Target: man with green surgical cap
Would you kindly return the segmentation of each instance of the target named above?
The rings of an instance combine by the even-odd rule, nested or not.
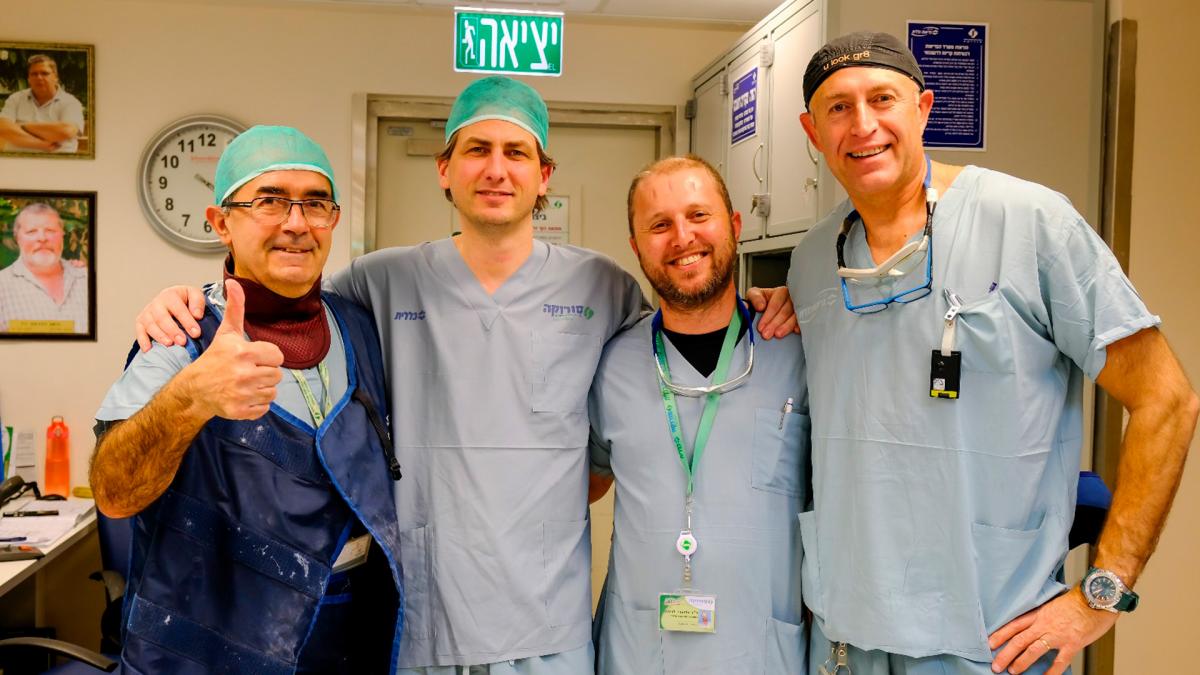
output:
[[[532,215],[543,203],[554,164],[547,154],[548,112],[539,94],[526,84],[506,77],[488,77],[469,85],[456,100],[447,123],[446,146],[437,159],[439,183],[458,212],[461,234],[448,239],[364,255],[332,280],[336,292],[373,308],[385,344],[396,431],[396,453],[413,488],[395,491],[406,592],[401,674],[450,675],[462,672],[575,675],[592,671],[590,549],[587,503],[587,394],[604,342],[639,317],[644,303],[638,284],[609,258],[577,247],[548,245],[533,238]]]
[[[446,147],[437,158],[439,183],[457,210],[461,234],[448,239],[374,252],[356,259],[332,279],[333,292],[371,308],[380,332],[390,388],[396,455],[406,475],[395,491],[405,586],[405,627],[399,661],[403,675],[515,674],[520,675],[576,675],[594,670],[591,636],[590,543],[587,505],[589,421],[585,403],[605,341],[638,320],[645,303],[637,282],[607,257],[578,247],[552,245],[533,239],[532,215],[543,204],[554,164],[547,152],[548,114],[544,101],[530,86],[509,77],[488,77],[470,84],[455,101],[446,128]],[[176,288],[170,289],[143,314],[141,330],[160,342],[183,336],[174,319],[190,330],[192,322]],[[778,320],[763,325],[764,334],[781,330]],[[174,317],[160,323],[155,316],[174,312]]]
[[[223,282],[207,287],[198,334],[184,345],[132,351],[125,370],[96,413],[98,441],[89,475],[99,509],[111,518],[133,517],[133,546],[124,607],[122,664],[126,672],[183,674],[225,672],[390,672],[395,669],[401,631],[399,533],[391,488],[401,478],[388,435],[383,364],[374,322],[363,308],[320,291],[320,278],[340,211],[328,161],[320,146],[294,128],[257,126],[234,139],[220,157],[215,178],[215,204],[206,210],[207,220],[229,248]]]

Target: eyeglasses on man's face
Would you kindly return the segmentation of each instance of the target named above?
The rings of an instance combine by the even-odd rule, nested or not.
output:
[[[246,208],[253,219],[259,224],[271,226],[279,225],[287,220],[293,207],[298,205],[309,227],[320,229],[330,227],[340,206],[331,199],[313,198],[294,200],[277,196],[260,196],[249,201],[241,202],[228,201],[224,204],[224,208]]]

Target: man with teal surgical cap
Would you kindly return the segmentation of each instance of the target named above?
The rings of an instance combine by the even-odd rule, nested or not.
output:
[[[379,328],[390,387],[396,455],[406,474],[395,493],[405,584],[405,628],[399,661],[403,675],[459,675],[466,667],[471,674],[576,675],[592,671],[590,545],[587,503],[589,421],[585,403],[605,341],[638,320],[645,302],[637,282],[606,256],[572,246],[549,245],[533,238],[533,212],[543,204],[554,164],[547,152],[548,111],[539,94],[522,81],[491,76],[472,83],[458,97],[448,118],[445,150],[437,157],[438,181],[457,211],[461,234],[443,240],[374,252],[358,258],[330,281],[334,292],[371,308]],[[143,314],[140,329],[161,342],[183,335],[173,320],[159,322],[155,316],[172,312],[186,329],[193,323],[176,289],[170,289]],[[771,322],[772,306],[759,326],[764,335],[790,332],[790,311]]]
[[[527,84],[505,77],[488,77],[469,85],[456,100],[447,123],[445,150],[436,158],[440,184],[458,212],[461,235],[413,247],[389,249],[358,258],[332,281],[337,292],[373,308],[385,344],[396,431],[396,453],[415,489],[396,491],[406,589],[406,625],[400,660],[403,675],[458,675],[466,666],[472,674],[575,675],[592,671],[590,545],[587,515],[587,394],[604,342],[640,315],[644,302],[637,283],[610,259],[577,247],[549,245],[533,238],[532,214],[543,205],[554,163],[547,154],[548,113],[542,98]]]
[[[256,126],[234,139],[221,155],[215,177],[215,204],[206,210],[207,220],[230,250],[221,282],[208,286],[198,335],[184,345],[131,353],[131,360],[96,414],[98,440],[89,475],[99,509],[111,518],[133,517],[133,551],[125,595],[122,662],[125,672],[191,674],[222,672],[393,672],[401,632],[399,532],[390,486],[400,479],[386,425],[387,394],[375,325],[365,309],[320,291],[320,278],[340,211],[331,169],[322,148],[294,128]]]

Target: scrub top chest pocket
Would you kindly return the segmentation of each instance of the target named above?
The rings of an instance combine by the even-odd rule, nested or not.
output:
[[[999,292],[993,291],[983,296],[964,300],[957,313],[954,344],[953,349],[962,353],[962,367],[965,372],[1004,374],[1014,372],[1013,341],[1031,339],[1050,342],[1044,338],[1033,334],[1008,306]]]
[[[531,340],[531,349],[530,400],[533,412],[581,413],[585,410],[588,392],[602,351],[602,341],[598,335],[551,332],[533,332]]]
[[[752,486],[757,489],[795,497],[801,496],[801,488],[804,478],[801,464],[802,450],[806,445],[810,432],[810,420],[808,415],[790,409],[785,399],[779,408],[756,408],[753,444]]]

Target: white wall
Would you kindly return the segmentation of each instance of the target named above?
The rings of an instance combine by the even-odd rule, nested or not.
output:
[[[829,0],[828,34],[832,36],[859,30],[885,31],[904,37],[908,20],[983,23],[989,24],[985,81],[985,151],[938,150],[930,152],[932,159],[952,164],[976,164],[1043,184],[1067,196],[1090,223],[1098,222],[1101,151],[1102,96],[1104,0]]]
[[[1191,206],[1200,174],[1196,159],[1200,154],[1200,132],[1194,112],[1200,108],[1200,76],[1191,47],[1200,18],[1200,6],[1193,0],[1125,0],[1110,4],[1111,19],[1128,18],[1138,23],[1131,229],[1130,276],[1148,306],[1162,317],[1165,333],[1195,388],[1200,384],[1200,318],[1196,311],[1200,283],[1195,275],[1196,257],[1200,249],[1200,221]],[[1200,440],[1192,438],[1191,458],[1160,546],[1135,587],[1143,599],[1137,611],[1117,623],[1116,674],[1197,672],[1195,655],[1190,650],[1196,637],[1195,614],[1200,594],[1192,580],[1200,566],[1200,547],[1196,543],[1196,518],[1200,511]]]
[[[451,71],[452,18],[448,11],[405,11],[386,8],[286,5],[275,2],[193,3],[138,0],[44,0],[34,3],[5,3],[1,32],[6,39],[94,44],[96,56],[96,160],[0,159],[1,188],[92,190],[98,191],[97,245],[98,341],[94,343],[0,341],[0,420],[37,433],[39,461],[50,416],[63,414],[72,431],[72,485],[86,484],[86,465],[92,449],[92,417],[109,385],[119,374],[132,337],[131,323],[136,311],[160,288],[177,283],[200,283],[218,277],[220,258],[182,252],[165,243],[146,223],[137,203],[135,183],[141,150],[159,128],[180,117],[201,113],[223,114],[246,123],[272,123],[298,126],[325,146],[344,189],[350,184],[351,97],[355,92],[453,96],[474,77]],[[680,106],[687,97],[690,77],[741,34],[747,26],[690,26],[568,19],[564,77],[531,79],[548,100]],[[349,227],[337,232],[329,270],[341,269],[350,259]]]

